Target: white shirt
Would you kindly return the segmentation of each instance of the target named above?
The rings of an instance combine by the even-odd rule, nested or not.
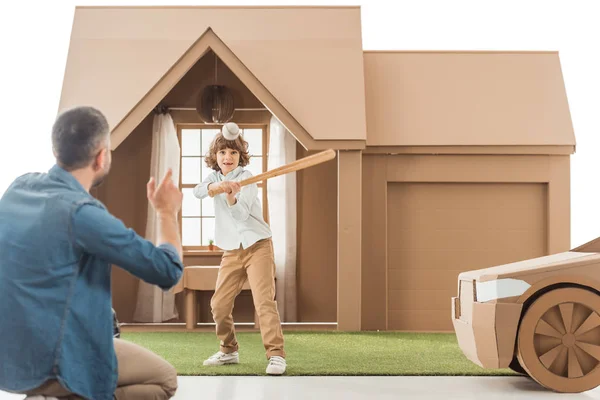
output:
[[[242,186],[240,192],[236,194],[237,202],[231,207],[227,202],[225,193],[217,195],[213,198],[215,211],[215,245],[225,250],[237,250],[241,246],[246,249],[258,241],[273,236],[269,226],[263,219],[261,206],[257,196],[258,188],[256,184]],[[195,197],[202,199],[208,197],[208,184],[224,181],[240,181],[251,177],[252,173],[239,166],[225,176],[219,171],[214,171],[200,184],[195,187],[193,192]]]

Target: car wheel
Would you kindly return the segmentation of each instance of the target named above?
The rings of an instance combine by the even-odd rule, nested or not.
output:
[[[520,364],[527,373],[542,386],[558,392],[577,393],[590,390],[600,385],[600,296],[585,289],[571,287],[552,290],[544,294],[533,302],[524,315],[518,332],[517,345],[517,357]]]

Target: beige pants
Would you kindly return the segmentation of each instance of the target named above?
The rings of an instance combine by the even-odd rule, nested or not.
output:
[[[119,371],[115,396],[117,400],[139,400],[144,399],[151,400],[168,399],[174,396],[177,389],[177,376],[175,368],[168,362],[152,352],[131,342],[114,338],[114,344]],[[58,381],[52,380],[33,390],[24,394],[29,395],[41,395],[57,397],[65,399],[81,399],[81,397],[72,394],[60,385]]]
[[[256,312],[258,316],[261,334],[267,357],[276,356],[285,357],[283,335],[277,305],[275,301],[275,267],[272,242],[270,238],[258,242],[248,248],[224,252],[218,274],[215,292],[211,300],[213,318],[216,324],[216,332],[221,344],[221,352],[230,353],[238,350],[238,343],[236,338],[232,313],[235,299],[241,291],[246,279],[248,279]]]

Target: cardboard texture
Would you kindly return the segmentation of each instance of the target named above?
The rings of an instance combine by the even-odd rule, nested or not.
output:
[[[315,140],[365,140],[366,134],[363,58],[359,7],[76,7],[60,105],[61,109],[84,103],[96,105],[106,113],[111,127],[116,128],[146,95],[153,95],[151,110],[173,83],[164,81],[174,71],[179,80],[210,45],[205,45],[204,50],[192,55],[190,51],[206,32],[212,31],[248,70]],[[164,84],[162,96],[148,92],[162,80]],[[80,85],[91,78],[93,85]],[[329,125],[335,120],[335,130]]]
[[[567,250],[570,240],[568,156],[510,155],[470,155],[456,154],[438,155],[414,154],[390,155],[370,154],[363,156],[363,176],[368,176],[363,182],[363,294],[362,299],[363,329],[422,331],[453,331],[448,298],[456,294],[456,282],[459,272],[527,259]]]
[[[554,52],[368,52],[364,54],[365,70],[367,78],[366,95],[368,132],[367,141],[368,146],[514,146],[539,146],[576,145],[558,55]],[[532,129],[532,121],[536,122]]]
[[[297,173],[298,227],[297,258],[298,322],[335,322],[339,330],[456,331],[465,354],[480,366],[500,368],[514,362],[520,320],[529,305],[524,298],[540,285],[570,279],[596,288],[594,278],[576,273],[595,255],[568,258],[573,254],[600,252],[600,241],[570,251],[570,158],[576,144],[557,52],[418,51],[364,52],[361,45],[360,7],[76,7],[59,110],[82,104],[92,104],[107,114],[112,129],[114,170],[96,195],[117,216],[139,233],[144,233],[147,207],[145,188],[149,173],[152,109],[160,103],[170,108],[193,107],[196,95],[214,78],[214,57],[218,57],[218,81],[232,88],[236,107],[263,109],[236,112],[234,122],[266,126],[274,114],[297,140],[298,159],[328,148],[337,150],[338,159]],[[115,267],[113,304],[122,322],[131,322],[138,280]],[[185,266],[218,266],[219,255],[198,252],[184,255]],[[180,126],[197,126],[201,122],[195,112],[172,110],[173,120]],[[464,299],[518,292],[525,286],[503,278],[527,282],[531,287],[523,294],[480,303]],[[544,266],[512,263],[560,253],[568,255]],[[207,306],[209,298],[199,295],[192,306]],[[252,320],[251,298],[242,308]],[[177,299],[178,307],[187,308],[181,292]]]
[[[452,298],[452,320],[460,347],[468,359],[485,368],[512,368],[526,373],[543,386],[558,392],[583,392],[600,385],[600,317],[600,252],[595,251],[600,238],[572,250],[487,268],[460,273],[458,277],[458,296]]]

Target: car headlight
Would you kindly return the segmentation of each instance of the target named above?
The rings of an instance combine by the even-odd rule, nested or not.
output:
[[[476,281],[476,302],[485,302],[498,299],[522,295],[531,285],[522,280],[507,278],[499,279],[489,281],[479,282]]]

